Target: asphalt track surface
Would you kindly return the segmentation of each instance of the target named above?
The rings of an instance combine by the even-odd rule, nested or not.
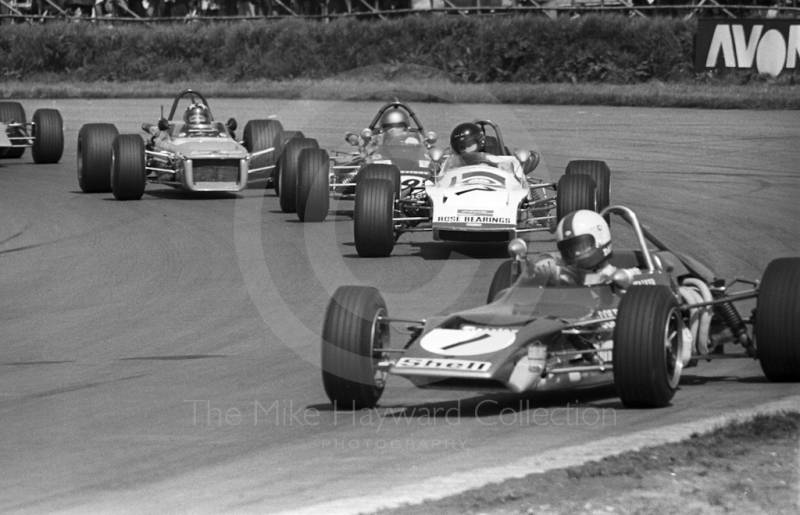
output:
[[[33,165],[29,150],[22,159],[0,161],[0,404],[0,504],[7,513],[271,513],[296,510],[315,511],[353,497],[387,495],[398,488],[474,473],[551,451],[610,438],[624,441],[644,431],[730,413],[800,394],[800,384],[770,384],[752,359],[718,361],[687,370],[671,406],[660,410],[623,409],[611,387],[571,394],[518,396],[417,390],[401,379],[391,379],[378,409],[354,414],[332,412],[322,389],[319,366],[319,336],[327,300],[339,284],[373,284],[385,294],[391,315],[421,318],[483,303],[493,272],[505,256],[505,248],[435,243],[426,235],[403,236],[390,259],[359,259],[352,238],[352,202],[333,203],[329,222],[305,225],[281,211],[272,190],[248,189],[240,195],[196,195],[150,186],[141,202],[118,202],[109,194],[81,194],[75,171],[77,133],[84,122],[114,122],[122,132],[140,132],[141,122],[156,122],[162,100],[23,101],[29,119],[37,107],[59,108],[66,122],[66,152],[59,165]],[[537,148],[545,159],[541,170],[557,180],[570,158],[606,159],[612,170],[612,202],[629,206],[666,242],[712,265],[721,277],[758,279],[771,258],[800,255],[799,117],[792,111],[714,111],[635,108],[414,104],[421,120],[445,139],[456,122],[486,116],[500,123],[510,147]],[[366,126],[379,103],[223,100],[211,103],[216,118],[236,117],[240,123],[275,113],[287,129],[301,129],[327,149],[343,148],[343,134]],[[555,249],[553,238],[546,233],[530,246],[535,252]],[[355,511],[356,503],[340,502],[338,512]]]

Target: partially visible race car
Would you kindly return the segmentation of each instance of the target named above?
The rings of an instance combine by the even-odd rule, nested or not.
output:
[[[428,150],[438,137],[432,132],[425,133],[421,123],[411,108],[403,102],[393,101],[381,107],[372,121],[359,135],[347,133],[344,139],[358,150],[349,153],[335,152],[329,153],[321,148],[315,139],[298,137],[288,142],[278,164],[275,183],[282,210],[287,213],[296,212],[300,220],[306,222],[321,222],[327,217],[331,195],[342,198],[355,196],[357,182],[369,178],[392,178],[393,170],[399,171],[396,180],[402,187],[402,191],[409,191],[417,187],[430,177]],[[408,121],[408,126],[401,129],[391,129],[384,127],[386,113],[398,113]]]
[[[179,93],[174,100],[168,116],[160,118],[156,125],[144,123],[141,128],[151,136],[146,143],[141,136],[134,134],[120,134],[114,124],[97,123],[87,124],[81,128],[78,139],[78,178],[81,189],[86,193],[112,192],[118,200],[137,200],[142,197],[146,183],[159,184],[194,192],[236,192],[245,188],[251,175],[260,173],[269,176],[282,149],[285,135],[281,123],[274,119],[252,120],[245,125],[242,142],[235,139],[236,121],[232,118],[224,123],[215,120],[211,114],[209,103],[201,93],[188,89]],[[185,120],[178,111],[182,102],[197,110],[196,119]]]
[[[27,123],[23,106],[19,102],[1,101],[0,106],[0,158],[21,158],[27,148],[31,148],[34,162],[38,164],[57,163],[63,155],[64,141],[64,124],[60,113],[57,109],[43,108],[35,110],[31,123]]]
[[[571,161],[558,183],[546,182],[534,174],[541,158],[535,151],[517,150],[512,154],[504,143],[499,127],[490,120],[474,120],[486,135],[486,152],[447,156],[440,148],[433,148],[427,153],[434,173],[425,180],[420,180],[407,187],[405,182],[399,182],[400,172],[396,168],[388,169],[383,177],[362,177],[359,182],[354,211],[354,237],[356,250],[361,257],[385,257],[390,255],[399,236],[407,232],[432,231],[434,240],[469,242],[506,242],[523,234],[540,231],[554,231],[558,221],[572,211],[583,209],[598,211],[609,204],[610,170],[604,161]]]
[[[611,206],[600,213],[620,215],[630,226],[637,244],[626,250],[614,249],[610,262],[619,268],[608,285],[548,285],[548,278],[536,273],[524,241],[517,239],[508,244],[513,259],[502,263],[491,282],[487,305],[447,315],[412,320],[392,318],[380,293],[372,287],[342,286],[334,294],[327,308],[322,334],[322,382],[334,409],[372,408],[378,403],[389,375],[403,376],[418,387],[507,392],[562,390],[613,383],[624,405],[631,408],[655,408],[667,406],[673,399],[684,367],[719,358],[757,358],[768,380],[783,382],[800,382],[800,257],[782,258],[771,261],[760,282],[736,280],[728,283],[696,260],[668,248],[641,225],[633,211],[623,206]],[[733,302],[756,298],[756,309],[744,319]],[[409,339],[394,345],[390,340],[391,324],[400,325]],[[726,344],[739,344],[744,352],[724,354]],[[737,283],[746,284],[744,291],[728,291]],[[632,266],[641,269],[640,274],[631,273]]]

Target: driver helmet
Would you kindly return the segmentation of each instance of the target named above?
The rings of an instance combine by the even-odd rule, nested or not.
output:
[[[210,111],[204,104],[197,103],[189,106],[184,114],[184,123],[192,125],[204,125],[209,124],[211,120]]]
[[[483,152],[485,149],[485,136],[482,129],[476,123],[463,123],[456,126],[451,134],[450,141],[450,145],[453,151],[457,154],[461,154],[467,152]]]
[[[409,130],[410,125],[408,116],[404,110],[397,108],[392,108],[385,111],[381,118],[380,123],[381,127],[385,132],[392,129]]]
[[[603,217],[591,210],[579,210],[569,214],[560,221],[557,227],[556,234],[557,245],[565,264],[585,270],[595,270],[611,256],[611,238],[609,226]]]

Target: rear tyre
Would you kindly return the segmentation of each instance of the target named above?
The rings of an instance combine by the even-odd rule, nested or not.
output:
[[[365,166],[358,172],[356,182],[371,179],[382,179],[389,180],[394,185],[397,198],[400,198],[401,186],[401,181],[400,170],[396,165],[380,164],[370,164]]]
[[[385,387],[387,373],[377,367],[382,357],[380,350],[389,347],[389,326],[377,322],[378,316],[387,316],[386,304],[380,294],[375,288],[359,286],[342,286],[337,289],[327,308],[322,333],[322,379],[325,391],[335,409],[354,410],[375,407]]]
[[[597,211],[599,212],[610,205],[610,170],[608,166],[604,161],[594,160],[576,160],[568,162],[565,174],[582,174],[590,176],[595,181],[597,200]],[[606,214],[606,220],[608,223],[610,217]]]
[[[111,191],[112,144],[118,135],[118,129],[113,124],[84,124],[79,132],[77,154],[77,172],[80,189],[86,193],[106,193]]]
[[[112,145],[112,163],[111,184],[114,197],[119,200],[139,200],[143,195],[145,188],[145,150],[144,143],[141,137],[135,134],[124,134],[117,136]]]
[[[22,105],[18,102],[0,102],[0,121],[7,124],[12,122],[25,124],[26,120],[24,109]],[[0,158],[20,158],[24,153],[25,147],[18,148],[12,147],[0,148]],[[18,137],[24,137],[26,133],[21,129],[12,129],[8,135]]]
[[[285,136],[282,124],[277,120],[252,120],[247,122],[243,134],[243,143],[248,152],[252,153],[268,149],[273,147],[273,151],[253,158],[250,162],[250,170],[256,170],[275,165],[281,153]],[[273,169],[259,171],[254,173],[263,178],[269,178],[274,170]]]
[[[58,163],[63,154],[64,144],[63,120],[58,110],[54,109],[37,109],[33,116],[33,133],[34,139],[32,149],[32,156],[35,163],[42,164]]]
[[[276,192],[278,194],[282,211],[286,213],[291,213],[296,212],[297,206],[297,192],[298,184],[297,173],[299,156],[302,150],[310,148],[317,149],[319,148],[318,142],[314,139],[302,138],[293,138],[288,141],[282,151],[279,158],[277,168],[277,175],[274,181]]]
[[[512,286],[517,278],[513,272],[513,266],[514,260],[510,259],[505,261],[504,261],[496,271],[491,282],[487,298],[487,304],[494,302],[500,292]]]
[[[758,295],[755,329],[758,359],[765,376],[773,382],[800,382],[800,258],[782,258],[771,261],[764,273]]]
[[[320,149],[303,149],[300,154],[298,161],[298,187],[297,212],[299,219],[303,222],[323,222],[327,216],[330,202],[329,173],[329,157],[327,151]]]
[[[655,408],[667,406],[673,397],[678,386],[683,365],[681,360],[682,350],[682,320],[678,302],[667,286],[632,286],[620,302],[614,330],[613,363],[616,389],[624,405],[630,408]]]
[[[394,185],[390,181],[383,179],[368,179],[359,182],[354,205],[354,236],[357,253],[362,257],[387,257],[391,254],[395,242],[393,220],[395,193]]]
[[[560,222],[564,217],[573,212],[578,210],[585,209],[596,211],[595,183],[592,178],[587,175],[577,174],[563,175],[559,180],[557,187],[557,220]]]

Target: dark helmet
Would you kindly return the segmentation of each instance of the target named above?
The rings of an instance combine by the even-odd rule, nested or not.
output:
[[[556,234],[557,246],[566,264],[575,266],[584,270],[592,270],[597,268],[611,256],[611,237],[609,227],[604,218],[594,211],[586,210],[579,210],[569,214],[560,221],[557,227]]]
[[[457,154],[461,154],[465,152],[483,152],[485,149],[485,136],[481,128],[476,123],[462,123],[455,127],[451,135],[450,142],[451,149]]]
[[[382,130],[397,129],[408,129],[410,125],[408,116],[404,110],[397,108],[393,108],[385,111],[381,118],[380,123]]]
[[[211,121],[210,113],[207,107],[203,104],[196,103],[189,106],[184,114],[184,122],[191,125],[202,125],[209,124]]]

